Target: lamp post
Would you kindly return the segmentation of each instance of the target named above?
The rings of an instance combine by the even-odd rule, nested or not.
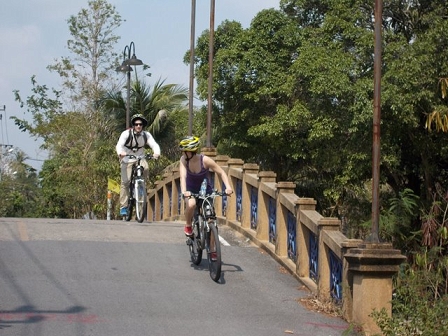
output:
[[[382,11],[383,5],[382,0],[375,0],[374,17],[375,17],[374,36],[375,36],[374,43],[374,100],[373,123],[373,135],[372,158],[372,229],[371,234],[366,240],[372,243],[379,243],[379,190],[380,168],[380,134],[381,112],[381,77],[382,49],[381,44],[382,37],[381,33],[382,27]]]
[[[208,89],[208,102],[207,125],[206,129],[207,135],[207,139],[206,144],[208,148],[212,147],[211,137],[212,137],[211,133],[212,127],[212,101],[213,79],[213,61],[214,53],[213,55],[214,47],[214,34],[215,12],[215,0],[211,0],[210,5],[210,25],[209,48],[209,66]]]
[[[116,68],[116,72],[126,72],[127,76],[127,93],[126,114],[126,128],[130,128],[130,75],[133,70],[131,66],[144,65],[142,61],[136,57],[135,50],[135,46],[134,42],[132,42],[124,48],[123,53],[123,60],[122,65]]]
[[[191,22],[190,45],[190,65],[189,88],[189,128],[188,135],[192,136],[193,122],[193,102],[194,80],[194,56],[195,50],[194,52],[195,24],[196,4],[196,0],[192,0],[191,9]]]

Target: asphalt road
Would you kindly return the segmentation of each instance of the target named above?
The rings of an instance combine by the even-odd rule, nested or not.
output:
[[[295,335],[308,336],[333,336],[346,335],[347,323],[338,317],[333,317],[305,308],[300,301],[311,294],[292,276],[283,270],[274,260],[226,226],[221,227],[220,232],[224,239],[222,248],[223,260],[223,273],[219,284],[210,279],[206,260],[198,266],[191,264],[181,222],[160,222],[139,224],[135,222],[41,219],[0,218],[0,336],[51,336],[78,335],[107,336],[178,335],[213,336],[230,335],[253,336]]]

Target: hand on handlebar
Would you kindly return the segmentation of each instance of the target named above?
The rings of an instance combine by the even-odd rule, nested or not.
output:
[[[225,194],[229,196],[232,194],[233,194],[233,190],[231,189],[225,189]]]

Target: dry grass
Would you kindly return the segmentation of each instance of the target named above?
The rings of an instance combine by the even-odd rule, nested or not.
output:
[[[311,295],[309,296],[298,300],[303,306],[309,310],[324,314],[329,316],[336,317],[342,317],[342,312],[340,307],[336,305],[333,301],[329,300],[328,302],[323,302],[319,301],[315,295]]]

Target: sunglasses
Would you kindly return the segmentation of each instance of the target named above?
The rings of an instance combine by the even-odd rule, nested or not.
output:
[[[140,123],[135,123],[132,125],[137,126],[141,126],[144,124]]]

